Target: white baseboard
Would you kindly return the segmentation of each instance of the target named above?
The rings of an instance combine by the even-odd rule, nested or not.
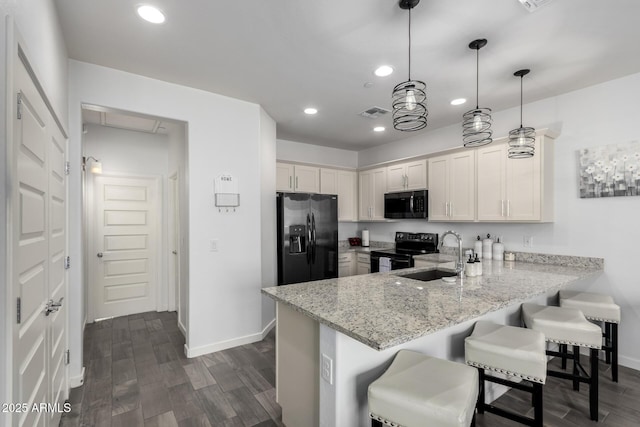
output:
[[[81,387],[84,383],[85,371],[85,367],[82,367],[82,369],[80,375],[72,377],[69,378],[69,386],[72,388]]]
[[[640,360],[638,359],[633,358],[619,355],[618,360],[619,365],[622,366],[637,370],[640,370]]]
[[[177,322],[179,330],[180,330],[185,337],[186,339],[186,330],[185,326],[181,323],[179,319],[178,318],[178,322]]]
[[[189,358],[197,357],[202,355],[224,350],[242,345],[248,344],[260,341],[266,336],[275,325],[275,318],[269,322],[265,328],[261,332],[232,339],[197,347],[190,348],[185,343],[185,355]]]

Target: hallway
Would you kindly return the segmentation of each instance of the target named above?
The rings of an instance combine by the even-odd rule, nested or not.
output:
[[[184,338],[176,325],[176,314],[172,312],[148,312],[88,324],[85,331],[84,364],[87,370],[84,386],[71,390],[72,412],[63,416],[61,426],[129,427],[142,426],[281,426],[279,405],[275,401],[275,335],[273,330],[264,341],[190,359],[183,355]]]

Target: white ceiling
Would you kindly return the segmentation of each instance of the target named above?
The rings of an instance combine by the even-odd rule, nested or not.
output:
[[[374,121],[357,115],[373,105],[389,109],[392,88],[407,77],[407,12],[399,8],[397,0],[256,0],[234,1],[210,0],[148,0],[166,13],[167,21],[159,26],[140,21],[134,9],[138,3],[127,0],[92,1],[82,0],[55,0],[70,58],[76,59],[205,90],[261,104],[277,123],[277,138],[357,150],[416,135],[392,130],[390,114]],[[527,67],[533,72],[524,79],[525,102],[542,99],[640,71],[640,56],[638,52],[640,0],[553,0],[531,14],[516,0],[422,0],[412,13],[412,77],[427,83],[429,117],[426,131],[460,122],[463,112],[475,107],[475,54],[467,44],[477,38],[488,38],[488,45],[480,51],[480,106],[499,110],[519,105],[519,81],[512,72]],[[395,66],[395,73],[385,78],[374,77],[373,70],[382,63]],[[307,116],[301,111],[309,105],[320,110],[316,116]],[[467,97],[468,103],[455,107],[448,103],[457,97]],[[373,125],[386,125],[387,132],[373,133]]]

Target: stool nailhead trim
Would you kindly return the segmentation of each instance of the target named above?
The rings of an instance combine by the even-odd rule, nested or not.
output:
[[[590,317],[585,315],[585,317],[589,320],[605,322],[614,323],[618,324],[620,322],[616,320],[602,318],[598,317]]]
[[[370,418],[371,418],[380,422],[384,424],[385,425],[392,427],[404,427],[399,424],[385,419],[379,416],[372,413],[369,413]]]
[[[587,345],[589,344],[574,342],[573,341],[559,340],[551,339],[547,337],[544,337],[546,341],[555,343],[560,344],[565,344],[573,346],[577,346],[596,349],[600,350],[602,348],[600,344],[600,346]]]
[[[486,369],[504,374],[518,377],[526,380],[543,384],[546,382],[540,378],[524,375],[518,373],[512,372],[507,370],[486,365],[471,361],[467,361],[466,363],[471,366],[478,368]]]

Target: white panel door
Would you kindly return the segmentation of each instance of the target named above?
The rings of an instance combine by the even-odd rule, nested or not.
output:
[[[157,309],[156,295],[158,287],[157,261],[158,257],[157,248],[160,243],[157,227],[161,223],[158,205],[158,181],[154,178],[139,178],[106,176],[96,176],[94,181],[95,213],[93,246],[95,252],[92,257],[94,261],[90,277],[95,319],[133,314]]]
[[[457,221],[473,221],[475,218],[475,203],[476,199],[475,176],[475,151],[466,151],[452,154],[450,158],[449,202],[449,219]]]
[[[497,144],[495,143],[477,150],[477,191],[478,221],[502,221],[506,220],[506,184],[507,186],[506,174],[507,148],[505,144]]]
[[[449,156],[442,156],[429,159],[428,164],[428,178],[429,186],[428,193],[429,203],[428,207],[429,213],[429,220],[433,221],[442,220],[449,220],[449,206],[448,196],[449,180]]]
[[[289,192],[294,191],[294,166],[290,164],[282,163],[276,163],[276,191]]]
[[[58,128],[52,115],[21,60],[17,58],[13,82],[18,106],[14,122],[14,138],[11,153],[13,166],[10,191],[12,272],[11,279],[12,293],[16,300],[13,334],[13,402],[26,405],[27,411],[14,414],[12,424],[16,426],[58,426],[62,407],[52,411],[32,411],[33,404],[62,405],[67,393],[67,373],[65,362],[67,315],[63,299],[66,294],[66,277],[64,264],[66,249],[66,186],[65,169],[67,141]],[[46,309],[50,300],[62,301],[58,312],[48,313]]]
[[[507,201],[506,214],[509,220],[514,221],[541,221],[541,156],[537,155],[530,158],[522,159],[508,159],[506,168],[507,184]],[[535,143],[535,152],[540,154],[540,139],[538,136]]]
[[[338,221],[356,221],[358,218],[358,200],[357,173],[354,171],[337,171],[337,178],[338,210]]]
[[[405,190],[407,188],[406,175],[406,168],[405,164],[400,164],[387,167],[387,192],[397,192]]]
[[[412,162],[406,164],[406,190],[414,190],[423,189],[427,188],[427,170],[426,159],[416,161]]]

